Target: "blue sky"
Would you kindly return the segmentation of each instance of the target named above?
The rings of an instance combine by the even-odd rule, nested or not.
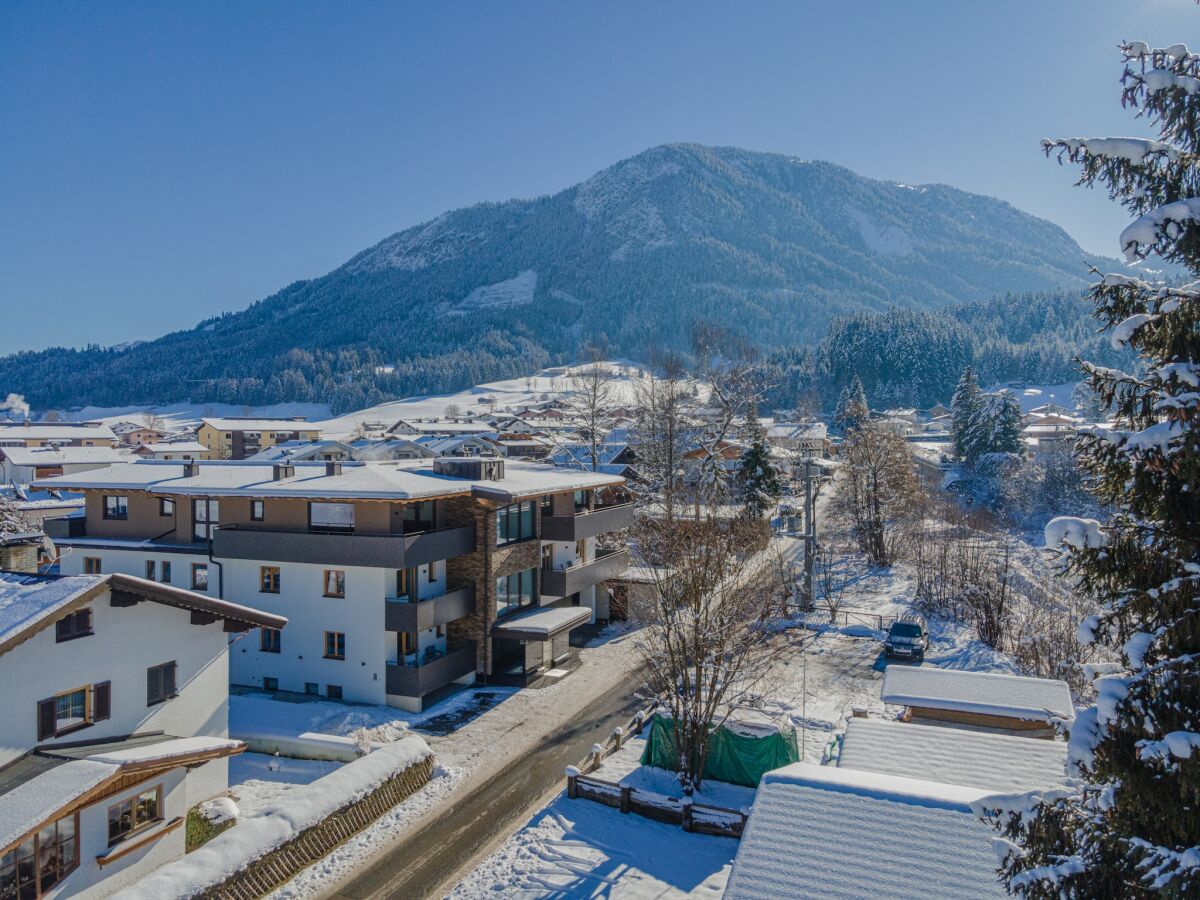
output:
[[[1116,256],[1116,235],[1126,216],[1101,194],[1071,187],[1074,173],[1042,158],[1037,140],[1052,135],[1144,134],[1146,128],[1119,108],[1117,41],[1195,42],[1200,13],[1189,0],[1142,2],[706,2],[188,3],[8,3],[0,13],[0,352],[148,338],[248,304],[295,280],[322,274],[389,234],[463,204],[553,192],[650,146],[675,140],[738,146],[839,162],[865,175],[913,183],[940,182],[996,196],[1063,226],[1087,249]]]

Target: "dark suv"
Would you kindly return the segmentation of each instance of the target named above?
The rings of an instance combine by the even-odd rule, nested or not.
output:
[[[884,644],[886,657],[893,658],[911,659],[917,662],[922,662],[929,643],[927,624],[925,618],[916,614],[907,614],[900,617],[892,624]]]

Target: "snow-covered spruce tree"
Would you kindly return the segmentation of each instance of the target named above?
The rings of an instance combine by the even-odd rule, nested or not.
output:
[[[750,444],[743,454],[738,477],[738,498],[745,508],[748,516],[755,519],[763,519],[773,508],[781,493],[781,488],[776,470],[772,463],[765,431],[759,423],[753,407],[747,418],[747,430],[751,436]]]
[[[859,377],[855,374],[849,386],[842,390],[835,411],[833,425],[845,433],[866,423],[869,416],[869,410],[864,387]]]
[[[1097,317],[1113,330],[1112,341],[1132,347],[1146,369],[1138,376],[1085,364],[1092,385],[1108,408],[1113,427],[1096,427],[1080,440],[1077,456],[1100,499],[1117,511],[1103,527],[1090,520],[1060,518],[1047,527],[1047,543],[1065,545],[1066,567],[1103,610],[1080,625],[1080,639],[1097,642],[1121,658],[1120,669],[1096,679],[1097,704],[1079,714],[1071,728],[1069,766],[1077,780],[1067,789],[1018,798],[995,816],[1009,842],[1002,873],[1010,890],[1026,897],[1200,897],[1200,390],[1200,281],[1175,288],[1110,274],[1091,289]],[[1121,234],[1121,248],[1131,261],[1153,252],[1200,275],[1200,57],[1180,45],[1154,50],[1136,41],[1124,45],[1123,103],[1156,126],[1160,141],[1119,138],[1047,141],[1046,152],[1082,166],[1081,185],[1100,184],[1137,217]]]
[[[951,406],[952,437],[955,456],[961,460],[968,460],[974,456],[975,428],[983,402],[981,388],[972,367],[967,367],[962,374],[952,398]]]
[[[1000,391],[995,393],[984,395],[982,407],[980,411],[982,436],[984,445],[981,449],[985,453],[1016,454],[1021,452],[1024,446],[1022,434],[1023,421],[1020,404],[1009,391]]]

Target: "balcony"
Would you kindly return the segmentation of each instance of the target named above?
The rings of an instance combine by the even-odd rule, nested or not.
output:
[[[633,523],[634,504],[628,503],[615,505],[602,507],[590,511],[584,510],[570,516],[559,516],[551,515],[542,517],[542,540],[573,541],[627,528]]]
[[[419,665],[409,665],[387,664],[385,677],[387,694],[409,697],[421,697],[475,671],[476,665],[475,641],[466,641],[463,645],[444,654],[423,660]]]
[[[306,563],[400,569],[474,552],[475,546],[475,526],[471,524],[409,535],[354,532],[329,532],[273,530],[240,526],[222,526],[214,533],[213,556],[219,558]]]
[[[620,575],[625,571],[629,563],[629,549],[598,551],[595,560],[589,563],[558,570],[544,568],[540,570],[541,586],[541,594],[549,596],[565,597]]]
[[[427,630],[473,614],[475,610],[475,590],[472,584],[446,592],[442,595],[419,601],[388,599],[385,605],[385,629],[389,631],[418,632]]]

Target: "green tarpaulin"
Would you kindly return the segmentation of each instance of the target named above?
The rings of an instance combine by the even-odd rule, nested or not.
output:
[[[799,757],[794,729],[779,731],[760,737],[738,733],[723,725],[713,732],[703,776],[718,781],[757,788],[763,773],[798,761]],[[644,751],[641,757],[641,764],[674,771],[678,771],[678,758],[674,738],[674,723],[672,719],[661,715],[655,715],[650,723]]]

